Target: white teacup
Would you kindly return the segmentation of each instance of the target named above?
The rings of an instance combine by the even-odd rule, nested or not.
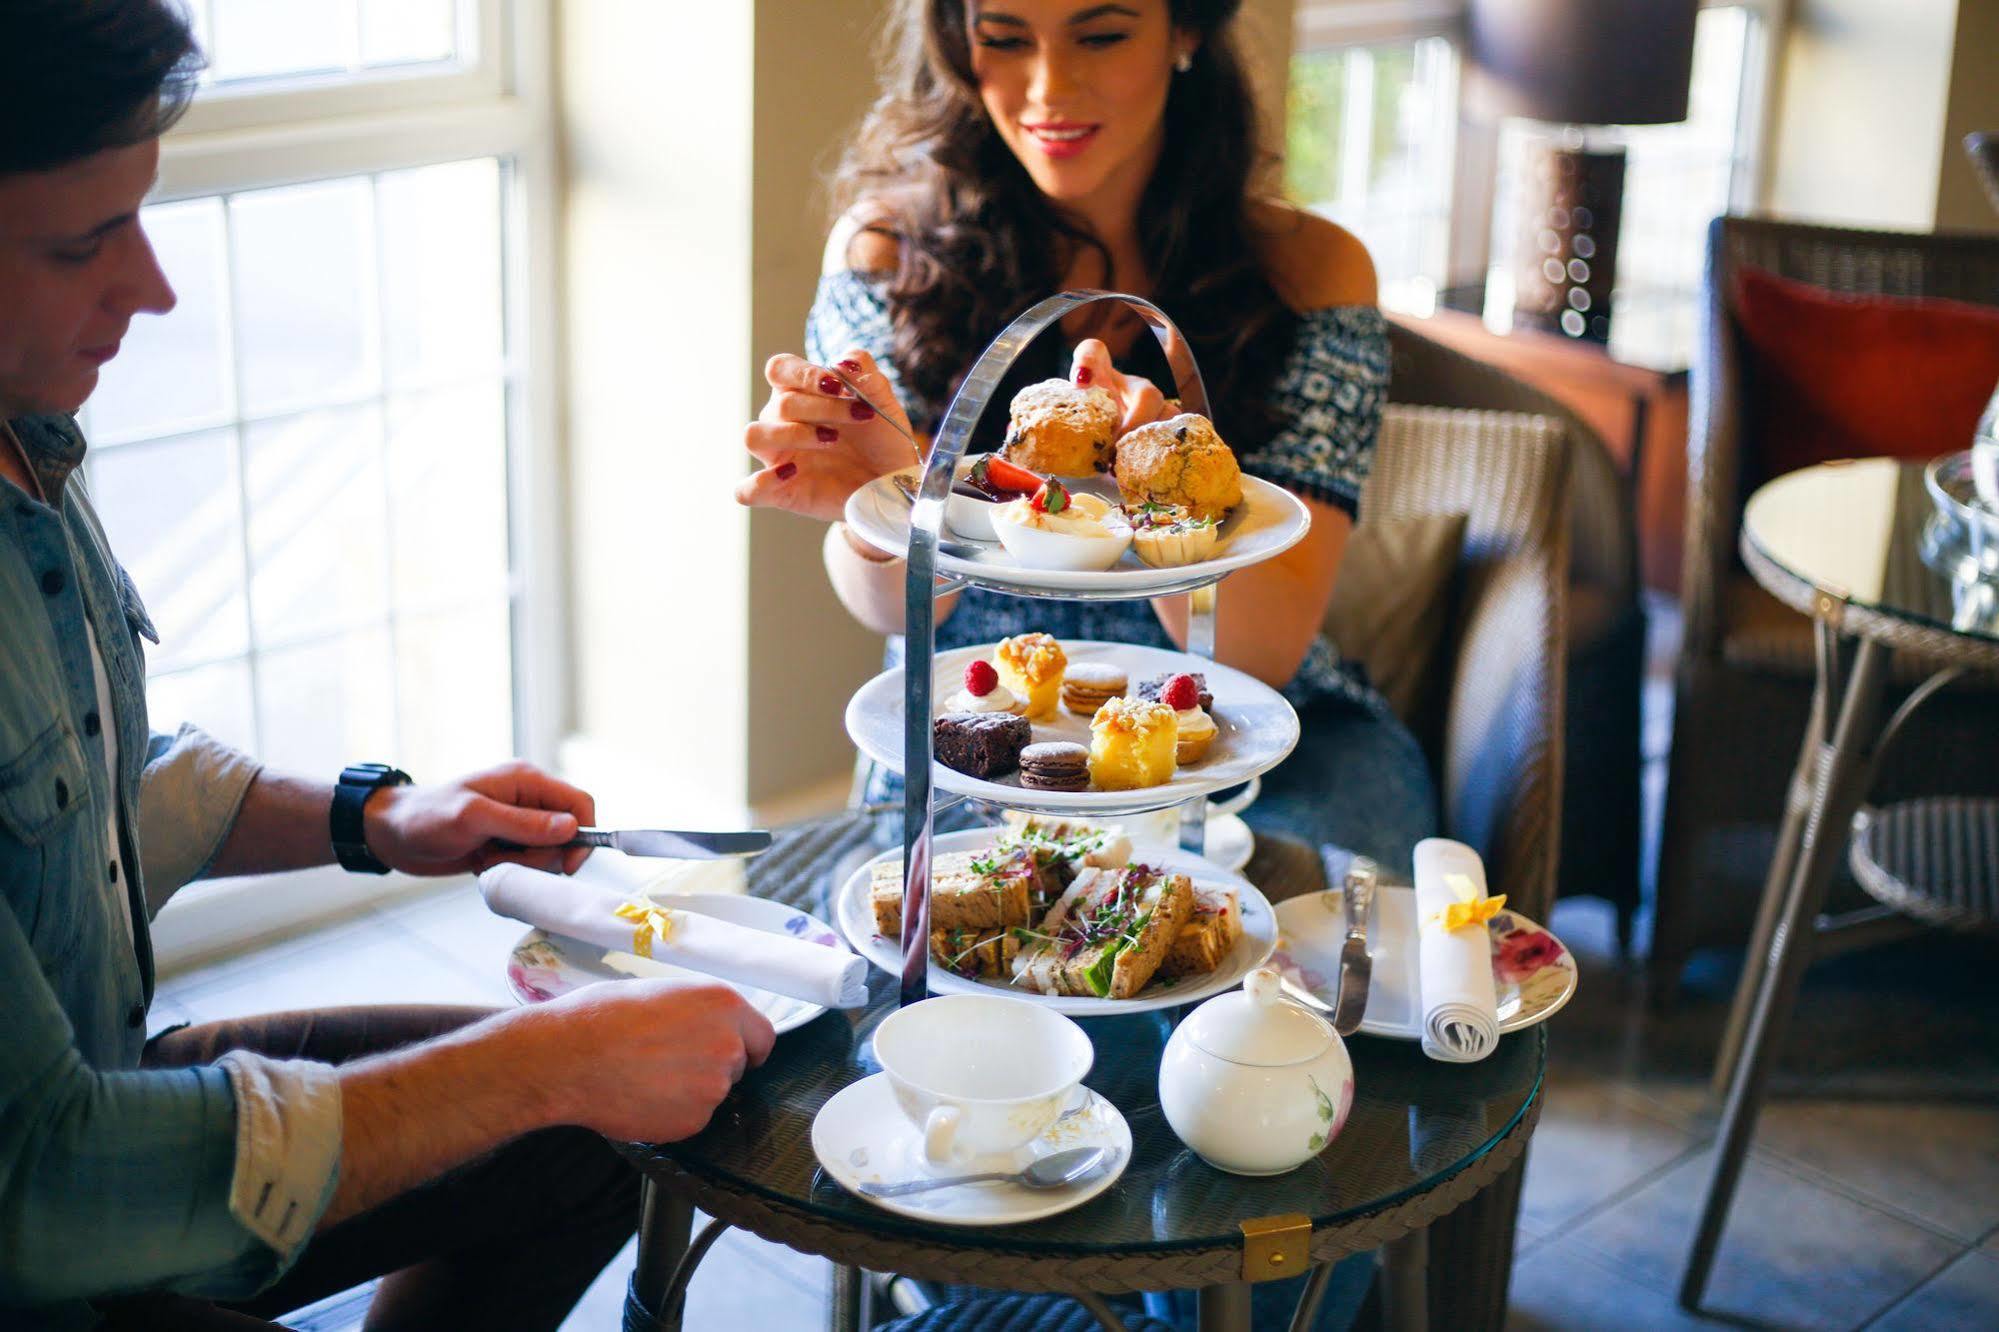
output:
[[[954,995],[931,998],[892,1013],[874,1032],[874,1050],[905,1116],[923,1133],[923,1161],[929,1167],[949,1170],[1018,1168],[1020,1150],[1052,1126],[1093,1064],[1094,1051],[1088,1036],[1069,1018],[1029,1002],[996,995]]]

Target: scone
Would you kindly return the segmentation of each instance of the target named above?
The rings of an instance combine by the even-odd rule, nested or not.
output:
[[[1185,507],[1195,519],[1221,519],[1242,502],[1241,474],[1235,456],[1204,416],[1186,413],[1134,429],[1117,441],[1115,474],[1124,505],[1130,510],[1148,504]]]
[[[1177,725],[1175,710],[1164,703],[1122,697],[1111,699],[1100,708],[1091,722],[1092,741],[1088,765],[1093,783],[1100,790],[1127,790],[1161,785],[1172,778],[1176,769]]]
[[[1055,714],[1067,665],[1066,653],[1051,635],[1035,632],[1002,639],[995,648],[994,659],[1001,685],[1024,703],[1020,715],[1032,720],[1047,719]]]
[[[1068,477],[1082,477],[1109,472],[1119,418],[1118,405],[1113,395],[1101,387],[1083,388],[1063,379],[1050,379],[1025,387],[1012,401],[1009,427],[1001,451],[1007,461],[1035,472]]]

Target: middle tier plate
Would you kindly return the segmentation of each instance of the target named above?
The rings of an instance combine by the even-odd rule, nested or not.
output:
[[[1278,765],[1298,743],[1300,731],[1297,715],[1281,694],[1242,671],[1184,653],[1148,647],[1080,640],[1062,643],[1070,663],[1104,663],[1126,671],[1134,692],[1142,681],[1161,674],[1184,672],[1204,674],[1215,703],[1210,711],[1219,733],[1201,762],[1178,769],[1169,783],[1135,790],[1062,792],[1023,789],[1016,773],[997,780],[982,779],[933,763],[933,782],[938,789],[1008,807],[1079,816],[1111,816],[1158,809],[1242,784]],[[845,712],[846,731],[867,757],[898,773],[903,771],[905,672],[897,667],[875,677],[855,692]],[[966,667],[972,660],[991,659],[993,644],[939,652],[933,668],[933,708],[941,715],[944,700],[961,688]],[[1059,708],[1054,717],[1033,723],[1035,741],[1090,742],[1089,721]]]

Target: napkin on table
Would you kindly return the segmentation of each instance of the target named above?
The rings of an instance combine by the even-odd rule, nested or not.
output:
[[[1472,848],[1443,838],[1421,840],[1414,849],[1420,1011],[1423,1051],[1431,1058],[1448,1062],[1477,1062],[1491,1053],[1498,1039],[1495,990],[1488,933],[1482,918],[1454,930],[1446,929],[1444,917],[1452,906],[1469,907],[1487,894],[1483,864]]]
[[[867,962],[849,951],[762,931],[676,907],[662,910],[669,924],[665,937],[649,939],[650,955],[656,961],[827,1007],[852,1008],[866,1004]],[[501,864],[479,875],[480,888],[490,911],[601,947],[631,952],[642,924],[618,915],[619,908],[641,898],[606,887],[513,864]]]

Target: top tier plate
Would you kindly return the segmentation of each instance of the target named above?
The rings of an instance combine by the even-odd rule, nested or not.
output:
[[[1031,596],[1135,598],[1185,590],[1214,581],[1229,572],[1273,558],[1303,539],[1310,527],[1310,513],[1301,500],[1283,488],[1250,476],[1243,476],[1243,503],[1221,524],[1216,555],[1207,561],[1170,568],[1149,568],[1130,552],[1112,569],[1098,573],[1023,568],[998,543],[966,541],[945,528],[944,540],[967,548],[969,555],[938,552],[937,572],[992,588]],[[880,549],[907,555],[911,508],[888,478],[879,478],[848,497],[844,520],[857,535]],[[1117,498],[1115,485],[1107,481],[1077,481],[1074,487]]]

